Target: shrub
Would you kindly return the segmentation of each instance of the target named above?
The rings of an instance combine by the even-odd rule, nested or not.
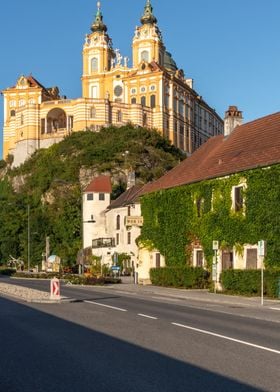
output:
[[[16,273],[16,269],[10,268],[0,268],[0,274],[3,275],[10,276],[15,274]]]
[[[101,285],[108,284],[121,283],[121,279],[109,277],[90,277],[82,275],[66,275],[62,278],[67,282],[68,282],[72,284],[81,285]]]
[[[221,275],[221,282],[223,287],[226,292],[235,294],[248,295],[261,295],[261,270],[224,270]],[[276,298],[279,294],[279,289],[278,285],[280,280],[280,270],[264,270],[264,295]]]
[[[190,288],[195,289],[207,288],[209,284],[209,273],[202,268],[197,268],[186,266],[181,267],[175,267],[153,268],[150,271],[150,278],[153,284],[159,286],[171,287],[184,288]]]

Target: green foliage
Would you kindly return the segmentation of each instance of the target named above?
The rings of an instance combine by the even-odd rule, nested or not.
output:
[[[64,277],[64,280],[69,283],[79,285],[97,285],[112,284],[121,283],[121,279],[117,278],[109,277],[89,277],[81,275],[70,275]]]
[[[9,171],[0,181],[0,220],[2,224],[0,228],[0,260],[6,262],[10,256],[23,259],[27,268],[28,239],[27,231],[27,206],[30,205],[30,244],[31,266],[40,264],[45,247],[46,235],[50,238],[51,253],[61,256],[63,267],[75,265],[77,252],[81,247],[81,191],[79,177],[81,168],[89,169],[94,173],[100,173],[108,172],[114,175],[113,197],[117,198],[125,188],[124,177],[125,171],[130,168],[135,170],[137,182],[142,183],[156,179],[184,158],[183,154],[155,131],[127,125],[119,128],[115,127],[104,128],[99,132],[76,132],[65,138],[62,142],[55,144],[48,148],[36,151],[29,160],[19,167]],[[15,192],[11,184],[19,179],[25,180],[20,189]],[[123,153],[129,150],[129,154]],[[119,183],[115,180],[119,177]]]
[[[261,270],[224,270],[221,275],[221,282],[224,288],[227,292],[232,294],[249,295],[261,295]],[[280,270],[264,270],[264,294],[269,297],[277,298],[280,294]]]
[[[12,268],[7,268],[3,267],[5,268],[0,268],[0,275],[11,276],[15,274],[16,273],[16,269]]]
[[[190,263],[191,242],[198,240],[201,242],[209,267],[212,262],[213,253],[212,246],[212,240],[218,240],[225,248],[237,246],[240,253],[244,244],[255,244],[261,239],[267,240],[267,256],[265,260],[265,266],[279,267],[280,259],[280,211],[279,207],[280,193],[280,164],[264,169],[260,168],[240,173],[221,179],[210,180],[144,195],[141,200],[142,214],[144,218],[144,223],[139,243],[145,243],[149,242],[165,256],[167,266],[180,266]],[[245,209],[234,213],[231,207],[231,188],[243,182],[247,183],[243,196],[245,200]],[[198,214],[198,200],[200,200],[200,210]]]
[[[207,288],[209,285],[209,273],[202,268],[197,268],[185,266],[183,267],[174,267],[154,268],[150,270],[150,278],[153,284],[159,286],[172,287],[194,289],[198,289]]]

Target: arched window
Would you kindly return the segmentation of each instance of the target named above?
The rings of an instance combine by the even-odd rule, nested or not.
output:
[[[136,102],[137,102],[135,97],[131,99],[131,104],[136,104]]]
[[[90,108],[90,118],[92,119],[96,117],[96,109],[94,106]]]
[[[143,96],[141,98],[141,104],[142,106],[146,106],[146,98],[147,97]]]
[[[95,57],[91,59],[91,71],[93,72],[97,72],[98,70],[98,58]]]
[[[25,124],[24,123],[24,116],[25,115],[21,114],[21,125]]]
[[[120,230],[120,215],[117,215],[116,220],[116,230]]]
[[[25,100],[21,99],[19,102],[19,106],[21,107],[25,105],[26,101],[25,103]]]
[[[119,111],[117,111],[117,122],[120,122],[118,123],[122,122],[122,113],[119,109]]]
[[[151,108],[155,108],[156,104],[156,96],[155,95],[151,95],[150,98],[150,106]]]
[[[144,61],[149,62],[149,51],[145,50],[141,52],[141,61]]]
[[[11,110],[10,112],[10,116],[13,117],[17,116],[16,115],[16,111],[15,110]]]

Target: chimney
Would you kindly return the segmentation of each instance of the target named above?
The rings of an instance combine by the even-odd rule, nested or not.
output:
[[[228,110],[225,112],[224,125],[224,136],[226,136],[230,135],[235,128],[240,125],[242,125],[243,119],[242,115],[242,111],[239,111],[237,106],[229,106]]]
[[[127,189],[129,189],[134,186],[135,186],[136,182],[135,175],[135,171],[131,170],[130,169],[127,173]]]

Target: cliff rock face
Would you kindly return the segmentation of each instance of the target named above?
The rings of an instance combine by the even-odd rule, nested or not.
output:
[[[14,191],[14,192],[18,193],[20,192],[22,187],[25,185],[26,181],[26,179],[32,174],[20,175],[13,177],[10,179],[12,187]]]

